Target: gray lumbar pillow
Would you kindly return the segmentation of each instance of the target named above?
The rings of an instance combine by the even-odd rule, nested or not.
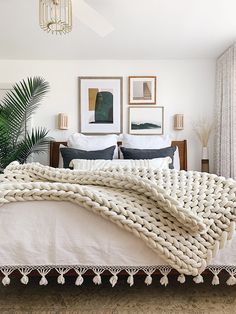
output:
[[[60,150],[63,160],[64,168],[69,168],[69,166],[70,162],[74,159],[83,159],[94,160],[99,159],[108,160],[112,160],[116,146],[112,146],[103,150],[91,151],[89,151],[81,150],[73,148],[60,148]]]
[[[169,157],[172,159],[172,163],[168,164],[170,169],[174,169],[173,165],[173,161],[175,150],[176,152],[176,147],[168,147],[160,149],[137,149],[121,147],[122,148],[120,148],[123,154],[125,160],[126,159],[149,159],[160,158]]]

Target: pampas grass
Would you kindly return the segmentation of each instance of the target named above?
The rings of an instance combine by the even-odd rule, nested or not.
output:
[[[200,119],[196,124],[194,128],[194,130],[203,147],[207,147],[208,145],[209,140],[211,133],[213,129],[213,123],[209,122],[209,119]]]

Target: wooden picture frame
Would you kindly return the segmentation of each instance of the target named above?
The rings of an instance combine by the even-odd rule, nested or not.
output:
[[[129,76],[128,91],[128,103],[131,105],[136,105],[138,104],[143,105],[145,104],[152,105],[156,104],[157,100],[156,92],[157,88],[156,86],[157,84],[157,77],[155,76]]]
[[[164,133],[164,107],[160,106],[130,106],[129,109],[129,134],[144,135],[163,135]]]
[[[79,117],[80,121],[79,126],[79,132],[86,134],[119,134],[123,132],[123,77],[79,77]]]

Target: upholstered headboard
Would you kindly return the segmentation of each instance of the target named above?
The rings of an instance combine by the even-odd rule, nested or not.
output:
[[[185,140],[181,141],[174,141],[172,142],[172,146],[178,146],[180,159],[180,169],[183,170],[187,170],[187,141]],[[59,148],[60,144],[67,146],[67,142],[51,142],[50,147],[50,166],[56,168],[58,167],[59,163]],[[118,143],[119,146],[123,143],[119,142]]]

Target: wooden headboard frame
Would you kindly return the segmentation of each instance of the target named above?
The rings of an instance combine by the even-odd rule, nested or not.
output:
[[[183,170],[187,170],[187,141],[185,140],[181,141],[174,141],[172,142],[172,146],[178,146],[180,158],[180,169]],[[59,148],[60,144],[67,146],[67,142],[51,142],[50,145],[50,166],[56,168],[58,167],[59,163]],[[118,142],[118,146],[120,146],[122,143],[123,142]]]

